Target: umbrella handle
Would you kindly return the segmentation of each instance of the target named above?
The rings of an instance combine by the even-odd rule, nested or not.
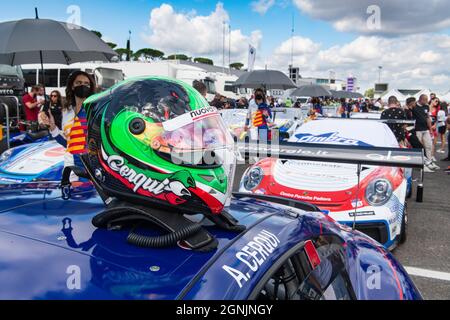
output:
[[[47,100],[46,87],[45,80],[45,72],[43,62],[43,54],[41,50],[40,52],[41,69],[42,77],[42,84],[44,91],[44,97],[45,105],[46,105],[48,101]]]

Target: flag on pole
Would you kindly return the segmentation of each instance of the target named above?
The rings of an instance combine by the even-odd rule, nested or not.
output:
[[[127,41],[127,49],[126,47],[127,51],[125,52],[127,52],[126,61],[128,61],[128,63],[131,59],[131,29],[129,32],[129,37]]]
[[[248,70],[249,72],[253,71],[256,58],[256,48],[251,45],[249,45],[248,65]]]

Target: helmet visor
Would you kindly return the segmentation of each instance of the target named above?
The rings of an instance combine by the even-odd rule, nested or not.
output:
[[[158,135],[154,135],[155,130],[151,130],[153,137],[149,139],[145,134],[141,137],[140,141],[150,141],[152,150],[153,149],[165,158],[178,165],[190,166],[209,167],[221,166],[225,164],[233,162],[235,158],[231,154],[234,149],[234,141],[231,135],[227,129],[220,115],[214,107],[207,107],[201,109],[186,113],[185,114],[157,125],[161,128]]]

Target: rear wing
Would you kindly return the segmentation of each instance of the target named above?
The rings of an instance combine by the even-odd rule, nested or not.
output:
[[[415,126],[416,122],[415,120],[405,120],[385,119],[381,119],[361,118],[351,118],[331,117],[320,117],[315,120],[338,120],[359,121],[367,121],[378,122],[388,124],[401,124]]]
[[[343,163],[361,165],[365,165],[422,169],[424,168],[424,153],[422,149],[409,149],[391,148],[369,147],[341,146],[322,144],[290,143],[273,144],[243,143],[237,143],[237,149],[245,158],[252,157],[269,157],[290,160],[298,160],[322,162]]]
[[[423,149],[412,149],[369,147],[341,146],[322,144],[293,143],[265,144],[251,142],[249,143],[237,143],[237,152],[241,155],[240,160],[248,160],[253,157],[264,158],[268,157],[285,160],[292,160],[324,162],[354,164],[357,165],[357,175],[359,180],[363,166],[372,166],[393,167],[415,169],[420,169],[420,175],[417,190],[417,202],[423,202],[425,157]]]

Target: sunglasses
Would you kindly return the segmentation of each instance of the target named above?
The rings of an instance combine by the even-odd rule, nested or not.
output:
[[[58,95],[51,95],[52,98],[56,97],[57,99],[58,97]]]

